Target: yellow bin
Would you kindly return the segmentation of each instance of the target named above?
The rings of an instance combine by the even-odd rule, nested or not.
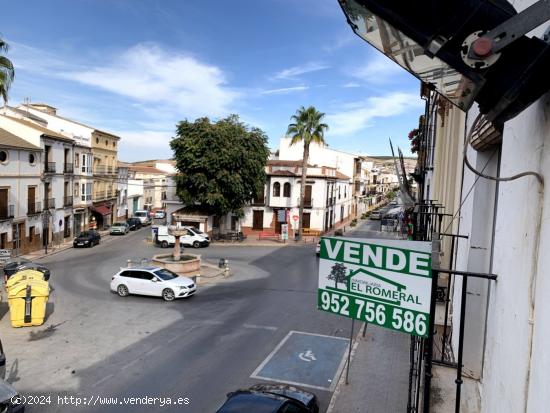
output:
[[[48,282],[40,280],[28,280],[14,284],[8,291],[8,297],[11,323],[13,327],[34,326],[43,325],[46,312],[46,305],[49,295],[49,286]]]
[[[26,270],[21,270],[14,274],[7,280],[6,285],[6,289],[8,290],[14,285],[20,282],[24,282],[28,280],[39,280],[44,281],[44,275],[42,272],[30,269]]]

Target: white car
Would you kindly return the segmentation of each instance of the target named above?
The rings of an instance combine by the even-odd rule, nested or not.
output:
[[[199,234],[195,228],[191,227],[182,227],[183,230],[185,230],[185,234],[180,237],[180,245],[185,246],[197,248],[204,247],[208,247],[210,243],[210,240],[206,233],[205,236]],[[175,237],[169,234],[167,226],[154,226],[152,231],[156,231],[156,243],[163,248],[167,248],[175,244]]]
[[[132,294],[154,296],[162,297],[165,301],[171,301],[177,298],[182,298],[189,297],[195,294],[196,290],[196,284],[189,278],[180,276],[173,272],[163,268],[157,267],[142,267],[140,268],[123,268],[113,276],[110,285],[111,292],[116,293],[122,297]]]
[[[151,223],[151,219],[149,215],[149,212],[145,210],[136,210],[133,214],[132,218],[137,218],[141,221],[142,225],[150,225]]]

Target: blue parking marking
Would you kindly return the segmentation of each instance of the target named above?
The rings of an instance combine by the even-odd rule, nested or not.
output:
[[[254,378],[291,384],[318,389],[333,391],[344,365],[346,353],[349,345],[349,340],[345,338],[307,333],[303,332],[291,331],[279,344],[273,351],[258,367],[250,377]]]

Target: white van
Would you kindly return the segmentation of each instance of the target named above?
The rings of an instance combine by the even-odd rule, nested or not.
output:
[[[210,240],[204,236],[194,232],[188,227],[181,228],[186,230],[186,234],[180,237],[180,245],[185,246],[197,248],[209,246]],[[167,226],[154,226],[152,229],[154,234],[156,231],[156,243],[162,247],[162,248],[166,248],[175,244],[175,237],[169,234]]]
[[[151,224],[151,219],[147,210],[137,210],[133,213],[133,217],[136,218],[138,218],[144,226],[147,225]]]

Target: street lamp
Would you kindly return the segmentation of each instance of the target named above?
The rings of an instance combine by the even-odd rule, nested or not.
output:
[[[395,0],[339,0],[348,22],[356,34],[463,110],[468,110],[475,101],[488,120],[499,126],[518,114],[550,89],[550,77],[547,72],[550,65],[550,49],[545,41],[535,37],[529,38],[524,35],[550,19],[550,0],[542,0],[518,14],[509,2],[502,0],[481,1],[473,0],[440,1],[422,0],[411,1]]]

